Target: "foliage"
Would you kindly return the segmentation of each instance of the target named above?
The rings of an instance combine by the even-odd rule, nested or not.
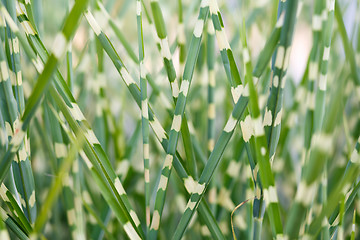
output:
[[[360,236],[357,228],[359,224],[360,122],[359,114],[360,78],[360,22],[357,18],[360,2],[327,0],[305,1],[301,0],[227,1],[208,0],[190,1],[96,0],[56,1],[26,0],[1,0],[0,5],[0,198],[0,239],[124,239],[231,239],[276,239],[321,238],[354,239]]]

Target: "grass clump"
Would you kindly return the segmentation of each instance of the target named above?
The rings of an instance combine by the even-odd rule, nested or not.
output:
[[[273,239],[322,238],[354,239],[358,237],[359,214],[360,132],[359,104],[360,22],[352,12],[353,6],[360,10],[358,1],[317,0],[313,2],[298,0],[240,1],[236,2],[211,0],[170,2],[153,0],[119,1],[81,0],[64,2],[4,0],[0,2],[0,186],[1,239],[176,239]]]

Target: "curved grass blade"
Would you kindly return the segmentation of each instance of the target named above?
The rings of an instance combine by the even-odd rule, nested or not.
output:
[[[170,50],[169,45],[165,23],[161,9],[158,0],[151,0],[151,8],[153,15],[156,32],[159,38],[160,42],[160,47],[161,53],[166,71],[170,82],[172,92],[172,96],[176,99],[178,98],[179,92],[179,85],[178,81],[176,77],[176,72],[173,63],[172,56]]]
[[[209,6],[210,10],[210,13],[215,32],[223,63],[227,77],[231,86],[231,91],[233,98],[234,102],[236,103],[241,93],[241,80],[239,72],[234,57],[233,52],[228,41],[224,30],[224,26],[223,22],[218,5],[216,0],[210,0]]]
[[[284,18],[284,14],[283,16],[279,18],[277,22],[275,27],[271,33],[266,43],[265,42],[265,46],[259,56],[261,56],[257,62],[254,68],[253,72],[253,76],[259,78],[265,70],[265,69],[268,65],[272,55],[276,48],[278,44],[279,38],[280,38],[281,28],[283,24]]]

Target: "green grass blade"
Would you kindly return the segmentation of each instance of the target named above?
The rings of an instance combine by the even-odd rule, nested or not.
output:
[[[297,6],[298,5],[297,1],[286,1],[284,4],[286,8],[282,13],[280,5],[279,8],[280,19],[284,13],[285,14],[281,29],[280,40],[273,62],[273,68],[272,83],[264,118],[267,120],[264,122],[266,135],[268,140],[270,159],[274,159],[275,152],[279,138],[281,126],[281,120],[283,108],[282,104],[283,102],[283,93],[286,81],[285,76],[289,61],[294,27],[296,22]]]
[[[171,128],[169,136],[169,141],[166,158],[162,168],[160,180],[157,191],[155,203],[155,208],[151,224],[150,233],[150,239],[157,239],[157,232],[159,228],[161,217],[164,205],[164,201],[169,178],[171,172],[172,164],[176,151],[177,142],[181,126],[182,119],[184,114],[187,97],[191,82],[195,65],[197,59],[201,41],[204,23],[205,23],[209,9],[207,3],[203,1],[200,7],[199,15],[194,29],[193,36],[191,41],[187,59],[185,65],[180,91],[176,104]]]
[[[7,214],[3,208],[0,208],[0,213],[2,221],[7,225],[16,236],[17,237],[22,240],[29,240],[29,238],[24,232],[17,224],[12,217],[11,217]],[[4,240],[7,237],[5,233],[4,235]]]

